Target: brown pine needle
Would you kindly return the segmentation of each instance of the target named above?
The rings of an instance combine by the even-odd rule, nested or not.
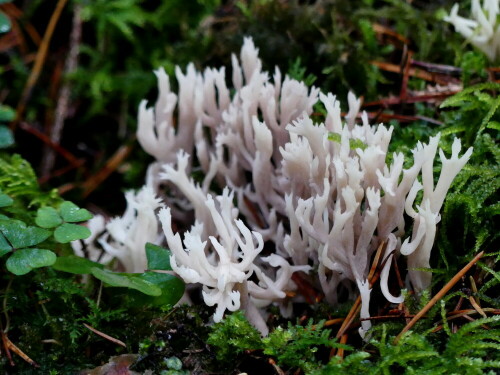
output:
[[[338,357],[342,359],[344,358],[344,348],[339,348],[337,354],[336,353],[337,357]],[[345,344],[347,343],[348,335],[346,334],[342,335],[342,336],[340,340],[340,344]]]
[[[48,48],[58,21],[67,2],[67,0],[59,0],[49,22],[36,56],[34,65],[26,83],[20,100],[16,110],[16,117],[11,126],[11,129],[14,129],[22,118],[28,101],[33,88],[35,85],[39,77],[46,59]]]
[[[394,344],[397,344],[401,337],[405,333],[413,327],[417,321],[427,313],[439,300],[445,296],[448,292],[472,267],[484,254],[484,250],[478,254],[461,270],[429,301],[413,318],[403,329],[394,340]]]
[[[83,185],[83,198],[87,197],[91,193],[117,169],[124,161],[128,156],[132,150],[133,145],[123,145],[110,157],[103,168],[86,181]]]
[[[93,332],[102,337],[110,341],[126,348],[126,344],[120,340],[114,338],[92,327],[84,323],[83,324],[84,326]]]
[[[326,321],[324,324],[325,327],[341,323],[346,319],[344,318],[337,318],[335,319],[331,319]]]
[[[20,357],[25,361],[31,365],[35,367],[39,367],[39,365],[27,355],[13,343],[12,343],[5,332],[2,331],[1,334],[3,345],[7,356],[12,367],[13,365],[14,367],[14,363],[10,354],[11,351],[18,355]]]
[[[475,299],[472,295],[471,297],[470,295],[469,300],[471,304],[477,312],[485,318],[487,317],[486,313],[484,311],[480,306],[478,302],[477,303]]]

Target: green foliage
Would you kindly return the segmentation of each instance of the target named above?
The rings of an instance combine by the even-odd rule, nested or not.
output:
[[[500,152],[498,148],[499,132],[494,126],[500,119],[500,100],[495,93],[500,89],[500,85],[495,83],[484,83],[467,88],[443,102],[440,108],[451,108],[442,114],[447,126],[441,131],[444,136],[459,135],[465,142],[467,146],[473,145],[474,149],[472,156],[468,163],[457,177],[447,196],[442,214],[441,227],[438,236],[438,244],[445,267],[453,273],[455,269],[456,262],[462,260],[461,256],[465,256],[483,250],[490,252],[497,251],[498,247],[499,233],[495,226],[500,210],[499,200],[500,178]],[[449,148],[451,144],[447,143],[444,148]]]
[[[148,268],[151,270],[172,270],[170,263],[170,255],[171,255],[170,251],[162,247],[149,243],[145,244],[145,249],[148,262]]]
[[[0,222],[0,255],[11,253],[5,264],[7,269],[16,275],[23,275],[35,268],[50,266],[56,262],[55,246],[46,241],[52,235],[50,229],[57,227],[54,234],[57,241],[64,243],[74,239],[82,239],[89,236],[90,232],[87,228],[66,222],[76,222],[89,219],[91,216],[89,212],[79,208],[71,202],[63,202],[60,206],[58,212],[54,207],[48,206],[40,208],[34,220],[35,212],[28,206],[59,202],[60,200],[55,191],[48,194],[42,192],[39,187],[34,172],[29,164],[17,154],[12,156],[0,157],[0,170],[4,173],[0,177],[0,185],[7,194],[0,193],[0,205],[7,215],[2,215]],[[34,221],[37,226],[26,224]],[[43,243],[44,248],[38,248]]]
[[[96,298],[99,285],[90,280],[85,284],[76,281],[73,275],[56,271],[52,268],[44,268],[31,273],[28,277],[14,278],[9,289],[3,291],[3,305],[5,309],[2,318],[8,316],[10,321],[9,338],[42,367],[35,371],[32,366],[19,359],[13,358],[16,362],[15,374],[47,373],[51,370],[56,370],[61,374],[75,374],[85,368],[93,368],[103,363],[107,363],[110,356],[138,351],[137,342],[153,334],[152,321],[165,315],[166,308],[160,308],[137,306],[126,306],[120,301],[115,300],[115,289],[105,288],[98,293],[100,297]],[[85,327],[83,323],[121,340],[127,344],[128,348],[122,348],[95,334]],[[7,370],[9,366],[4,356],[0,363],[1,368]],[[51,342],[45,342],[48,337]]]
[[[26,248],[24,249],[19,249],[8,258],[6,262],[6,266],[9,271],[16,275],[23,275],[29,272],[33,269],[52,265],[56,260],[56,254],[50,250],[34,248]]]
[[[4,12],[0,11],[0,33],[5,33],[11,30],[11,22],[7,15]],[[1,0],[0,3],[1,4],[8,3],[12,1],[13,0]]]
[[[85,39],[81,51],[86,62],[71,77],[76,84],[76,92],[90,101],[90,109],[86,115],[101,116],[112,108],[117,105],[124,110],[130,124],[135,123],[135,113],[139,102],[155,85],[154,77],[150,71],[163,65],[171,74],[175,64],[187,64],[209,37],[191,31],[204,15],[209,13],[218,5],[218,1],[182,1],[178,0],[148,4],[143,0],[82,1],[82,17],[89,27],[94,38]],[[187,57],[182,51],[183,46],[189,52]],[[123,53],[124,49],[131,53]],[[195,46],[191,52],[191,45]]]
[[[16,275],[23,275],[29,272],[34,268],[49,266],[55,262],[56,256],[52,251],[45,249],[33,248],[32,246],[38,245],[44,241],[50,236],[50,232],[44,229],[32,226],[28,226],[21,221],[4,219],[0,221],[0,256],[10,253],[12,253],[6,261],[6,266],[8,270]]]
[[[288,76],[293,79],[303,82],[309,87],[313,85],[317,78],[314,74],[306,74],[306,68],[302,64],[302,60],[300,56],[299,56],[290,64],[288,72]]]
[[[497,96],[496,91],[500,90],[500,84],[490,82],[473,86],[466,88],[459,93],[447,99],[441,104],[440,108],[456,108],[458,109],[448,114],[442,114],[447,124],[454,124],[443,131],[443,135],[464,133],[463,138],[467,146],[473,145],[476,139],[486,128],[495,127],[495,123],[500,122],[500,97]]]
[[[6,148],[13,145],[15,143],[14,138],[12,132],[7,126],[1,125],[0,126],[0,149]]]
[[[18,202],[20,208],[25,211],[29,207],[33,206],[52,205],[61,201],[56,190],[46,193],[41,191],[38,184],[36,175],[29,163],[19,155],[14,154],[12,155],[0,155],[0,190]]]
[[[156,296],[160,296],[162,292],[161,293],[161,289],[152,283],[145,280],[134,274],[120,273],[115,273],[111,271],[105,269],[97,268],[92,268],[91,272],[95,277],[111,286],[120,287],[126,287],[131,289],[135,289],[147,295]]]
[[[117,273],[104,269],[101,264],[73,256],[64,256],[57,260],[55,244],[44,242],[50,237],[52,229],[56,242],[64,244],[73,241],[86,238],[91,234],[89,229],[76,223],[92,219],[90,212],[68,201],[61,202],[60,198],[51,196],[46,200],[40,200],[41,192],[34,173],[29,164],[15,154],[11,159],[14,165],[2,164],[6,171],[18,177],[18,181],[7,175],[3,177],[3,186],[9,194],[0,193],[0,206],[8,209],[17,201],[45,202],[58,202],[55,206],[42,205],[36,212],[18,203],[18,211],[8,212],[11,217],[3,216],[0,220],[0,256],[12,253],[6,262],[7,269],[16,275],[23,275],[36,268],[54,265],[55,269],[75,274],[90,274],[112,287],[123,287],[139,291],[153,298],[145,299],[137,296],[137,301],[143,304],[164,305],[173,305],[180,299],[184,291],[184,283],[173,275],[148,272],[141,274]],[[171,270],[168,250],[152,244],[146,244],[149,268],[161,270]],[[30,226],[16,217],[24,217],[33,222],[38,226]],[[33,248],[42,243],[49,249]],[[17,197],[13,201],[12,196]]]
[[[483,53],[474,51],[468,51],[461,56],[460,67],[462,70],[461,79],[464,87],[470,86],[471,78],[476,77],[487,78],[487,73],[486,69],[487,65],[487,61],[486,57]]]
[[[182,364],[181,360],[177,357],[173,356],[173,357],[166,358],[164,361],[166,366],[167,366],[168,370],[162,370],[159,375],[188,375],[191,373],[187,370],[182,370],[183,365]]]
[[[306,326],[289,324],[287,328],[278,327],[266,337],[262,338],[256,329],[248,323],[242,312],[239,311],[225,317],[223,321],[214,325],[207,341],[211,345],[217,348],[217,358],[222,361],[230,362],[234,360],[234,356],[240,354],[246,350],[261,350],[265,354],[274,358],[279,366],[285,366],[292,369],[301,369],[307,373],[322,366],[317,357],[319,349],[332,348],[340,348],[349,349],[351,347],[337,343],[335,339],[330,338],[330,330],[324,328],[324,321],[314,325],[311,319]]]
[[[92,234],[88,228],[72,223],[86,221],[92,219],[92,214],[85,209],[80,208],[73,203],[65,200],[59,207],[57,211],[54,207],[43,207],[39,209],[35,220],[36,224],[43,228],[47,228],[54,229],[54,236],[57,242],[64,243],[87,238]]]
[[[0,155],[0,252],[8,269],[16,274],[31,273],[21,278],[5,273],[2,289],[4,316],[10,316],[9,337],[42,365],[41,373],[76,372],[90,363],[105,363],[109,356],[120,350],[81,326],[84,322],[128,343],[127,352],[138,351],[138,342],[152,342],[148,356],[154,357],[162,349],[161,373],[187,373],[181,362],[204,370],[215,357],[232,365],[245,356],[256,360],[269,355],[290,373],[298,369],[306,373],[325,374],[365,373],[382,374],[474,374],[498,370],[498,318],[481,319],[457,329],[444,321],[442,332],[428,333],[435,319],[447,319],[449,295],[395,345],[392,340],[403,324],[375,326],[372,341],[363,348],[349,336],[360,349],[341,360],[333,357],[327,365],[329,347],[340,347],[321,324],[276,329],[264,340],[238,311],[210,329],[203,324],[209,313],[202,318],[183,306],[162,314],[179,300],[184,291],[183,281],[167,273],[147,272],[140,274],[115,273],[96,262],[70,255],[69,241],[89,235],[87,228],[74,224],[89,219],[88,212],[60,198],[55,190],[47,193],[40,190],[33,168],[19,156]],[[143,98],[154,99],[150,92],[155,83],[151,70],[162,65],[172,75],[175,64],[217,65],[240,48],[243,34],[252,36],[269,71],[278,64],[289,76],[337,93],[342,100],[350,89],[370,100],[399,91],[400,75],[381,71],[370,62],[374,60],[400,65],[406,49],[415,52],[412,59],[460,66],[464,85],[485,77],[487,63],[482,55],[463,48],[462,38],[440,19],[454,0],[428,4],[399,0],[325,1],[321,2],[267,1],[223,3],[217,0],[177,0],[153,3],[144,0],[76,1],[67,6],[61,20],[67,19],[74,6],[81,6],[84,30],[78,69],[65,78],[71,82],[72,111],[67,120],[75,131],[65,133],[62,146],[80,156],[96,158],[88,171],[109,157],[98,150],[113,150],[120,145],[114,134],[126,135],[135,123],[137,103]],[[500,152],[497,145],[500,126],[498,84],[486,84],[469,88],[443,104],[443,147],[449,152],[451,135],[461,136],[466,146],[474,145],[474,156],[453,185],[441,216],[438,245],[444,265],[435,265],[436,283],[449,278],[470,254],[484,249],[492,256],[485,259],[477,278],[479,291],[473,295],[486,304],[500,309],[498,259],[498,197]],[[24,120],[41,128],[52,121],[60,81],[46,89],[62,66],[52,63],[60,60],[61,41],[55,37],[45,67],[57,66],[53,72],[43,72],[32,91]],[[15,108],[32,66],[26,54],[13,49],[4,55],[10,70],[1,74],[9,105]],[[396,126],[392,148],[408,153],[415,143],[437,131],[422,121]],[[14,145],[14,136],[3,123],[13,120],[14,110],[3,105],[0,110],[0,148],[32,146],[23,140]],[[169,251],[153,244],[145,245],[149,270],[171,270]],[[125,166],[130,184],[136,185],[146,163],[143,157],[130,157]],[[393,108],[431,117],[435,114],[433,105],[418,104],[413,108]],[[22,8],[26,16],[43,14],[44,2],[34,1]],[[428,290],[418,298],[407,298],[410,311],[418,310],[430,297]],[[376,23],[407,39],[403,44],[376,30]],[[410,77],[409,88],[423,89],[422,83]],[[21,362],[19,373],[33,373],[33,369]],[[349,143],[352,149],[366,147],[360,140]],[[212,330],[208,342],[216,351],[207,348],[206,332]],[[331,134],[330,141],[340,142],[339,134]],[[76,179],[89,176],[87,171],[76,174]],[[41,343],[51,337],[57,344]],[[41,16],[34,26],[44,23]],[[67,20],[57,27],[67,27]],[[458,290],[453,296],[466,294]]]
[[[160,306],[173,305],[181,298],[184,292],[184,283],[178,278],[169,274],[164,273],[146,272],[141,274],[135,273],[118,273],[104,268],[102,264],[72,255],[67,256],[58,257],[53,266],[54,269],[75,274],[90,274],[112,287],[120,287],[138,291],[150,297],[146,297],[139,295],[129,294],[129,298],[136,303],[140,305],[156,305]],[[163,259],[158,258],[160,251],[162,255],[169,252],[167,250],[155,245],[149,244],[145,247],[150,250],[147,254],[149,265],[153,264],[162,265],[162,268],[156,267],[153,269],[164,270],[171,270],[170,264]]]
[[[6,207],[12,205],[13,201],[9,196],[0,192],[0,208]]]
[[[361,351],[349,355],[343,360],[336,356],[332,358],[328,364],[323,367],[312,372],[309,374],[317,375],[358,374],[365,374],[369,373],[369,370],[372,365],[367,359],[371,356],[368,352]]]
[[[405,374],[465,374],[470,375],[490,373],[500,368],[500,362],[498,358],[498,351],[500,347],[500,317],[494,317],[479,319],[464,325],[444,342],[442,350],[435,343],[436,337],[431,338],[429,334],[409,332],[402,336],[397,344],[393,343],[394,336],[387,335],[387,328],[385,324],[373,333],[380,333],[379,337],[370,340],[370,346],[376,349],[377,354],[370,354],[366,352],[359,352],[348,355],[342,362],[335,357],[324,367],[311,373],[315,375],[354,373],[360,371],[364,374],[376,375]],[[489,329],[484,329],[485,325],[489,325]]]
[[[311,319],[306,326],[296,325],[289,324],[287,329],[278,327],[265,338],[262,341],[264,345],[264,353],[276,358],[278,364],[293,368],[299,368],[307,373],[319,367],[320,364],[315,357],[320,347],[352,349],[351,347],[337,343],[337,340],[329,338],[331,331],[324,328],[324,321],[314,325]]]
[[[57,270],[75,274],[80,274],[82,275],[87,274],[91,274],[93,268],[103,268],[104,266],[99,263],[91,261],[91,260],[73,255],[69,255],[67,256],[62,256],[58,257],[56,261],[53,265],[53,268]]]
[[[262,349],[264,346],[261,340],[261,335],[247,320],[244,316],[243,312],[238,311],[230,315],[227,315],[224,320],[214,325],[207,341],[208,344],[217,348],[216,355],[218,360],[223,361],[230,362],[234,360],[234,356],[240,354],[246,350],[251,350]]]

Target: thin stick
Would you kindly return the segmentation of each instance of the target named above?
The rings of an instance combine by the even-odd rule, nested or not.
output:
[[[477,312],[485,318],[487,317],[486,313],[484,311],[480,306],[478,302],[477,303],[475,299],[472,295],[471,297],[470,295],[469,300],[471,304]]]
[[[126,348],[126,344],[125,343],[106,334],[90,326],[85,323],[83,323],[84,326],[93,332],[102,337],[110,341]]]
[[[31,92],[39,77],[46,58],[49,45],[55,28],[63,10],[68,0],[59,0],[51,17],[40,46],[36,56],[35,62],[29,77],[26,83],[20,100],[16,110],[16,117],[11,126],[12,130],[16,127],[18,122],[22,119],[27,102],[30,96]]]
[[[337,354],[336,354],[342,361],[344,357],[344,348],[339,348]],[[340,340],[340,344],[346,344],[347,342],[348,336],[347,334],[343,334]]]
[[[10,353],[11,351],[18,355],[20,357],[25,361],[31,365],[38,368],[39,366],[38,364],[27,355],[13,343],[12,342],[8,337],[6,333],[2,331],[1,334],[4,347],[11,366],[15,365],[11,355]]]
[[[70,46],[65,65],[64,74],[66,77],[77,69],[80,44],[82,31],[81,8],[82,8],[80,4],[75,4],[73,19],[73,24],[70,39]],[[60,91],[55,114],[55,119],[50,134],[50,139],[52,143],[58,145],[60,142],[65,120],[67,116],[68,108],[70,102],[71,86],[70,81],[66,78]],[[53,149],[49,147],[45,147],[41,171],[42,176],[48,175],[54,166],[55,158],[55,154]]]
[[[341,323],[346,319],[344,318],[337,318],[335,319],[331,319],[326,321],[324,324],[325,327]]]
[[[19,126],[23,130],[31,134],[40,140],[53,149],[64,158],[73,165],[82,164],[82,161],[75,156],[70,152],[58,144],[53,142],[48,136],[39,130],[29,124],[25,122],[21,122]]]
[[[82,186],[84,191],[83,190],[82,196],[85,198],[91,193],[104,181],[108,178],[110,174],[116,170],[119,166],[128,156],[132,150],[133,145],[123,145],[109,158],[104,167],[85,182]]]
[[[482,251],[461,270],[429,301],[414,317],[403,329],[394,340],[394,345],[398,342],[404,333],[411,329],[419,319],[427,313],[439,300],[445,296],[448,292],[469,270],[484,254],[484,251]]]

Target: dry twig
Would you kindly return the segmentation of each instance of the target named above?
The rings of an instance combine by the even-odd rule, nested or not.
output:
[[[451,288],[461,279],[484,254],[484,252],[482,251],[453,277],[432,299],[423,307],[403,329],[394,340],[394,345],[398,342],[404,333],[411,329],[419,319],[423,317],[437,302],[446,295]]]
[[[120,340],[119,340],[108,335],[90,326],[85,323],[83,323],[84,326],[93,332],[102,337],[114,343],[124,347],[126,348],[126,344]]]

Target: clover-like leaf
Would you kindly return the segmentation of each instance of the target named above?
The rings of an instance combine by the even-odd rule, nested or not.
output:
[[[40,243],[47,239],[50,235],[50,232],[44,229],[32,226],[26,226],[26,224],[20,221],[14,220],[2,220],[0,223],[0,231],[14,248],[18,249],[20,248],[29,247]]]
[[[66,243],[77,240],[81,239],[85,239],[91,235],[91,231],[86,227],[80,225],[68,223],[64,223],[56,228],[54,232],[54,236],[56,240],[61,243]]]
[[[58,257],[56,261],[51,267],[57,270],[75,274],[92,274],[92,268],[101,268],[105,267],[101,264],[88,259],[73,255],[63,256]]]
[[[6,148],[13,145],[15,142],[12,132],[7,126],[1,125],[0,126],[0,148]],[[0,110],[0,118],[1,116],[1,108]]]
[[[86,221],[92,218],[92,214],[87,210],[79,207],[73,203],[68,201],[64,201],[60,206],[59,211],[64,221],[69,223]]]
[[[37,225],[43,228],[54,228],[62,224],[63,221],[56,209],[52,207],[43,207],[37,210],[37,215],[35,221]]]
[[[13,203],[13,199],[8,196],[8,195],[1,193],[0,194],[0,207],[5,207],[9,206]]]
[[[38,268],[52,265],[56,261],[57,255],[50,250],[34,248],[28,249],[20,249],[14,252],[9,258],[6,263],[6,266],[9,271],[16,275],[23,275],[29,272],[34,268]]]
[[[6,105],[0,105],[0,122],[10,122],[14,120],[16,115],[16,111],[11,107]],[[4,1],[0,0],[0,4],[4,3],[2,2]]]
[[[152,270],[172,270],[170,263],[170,256],[171,254],[169,250],[157,245],[150,243],[146,243],[145,248],[148,265],[148,268]]]
[[[0,235],[0,257],[6,254],[11,251],[12,251],[12,247],[11,246],[5,238],[1,232]]]
[[[9,18],[5,13],[1,12],[0,13],[0,33],[4,33],[8,32],[11,28],[11,22]]]
[[[98,279],[102,281],[111,286],[118,287],[124,287],[137,290],[145,294],[152,296],[159,296],[163,293],[159,287],[152,283],[137,276],[140,274],[115,273],[111,271],[95,267],[91,269],[92,274]]]

